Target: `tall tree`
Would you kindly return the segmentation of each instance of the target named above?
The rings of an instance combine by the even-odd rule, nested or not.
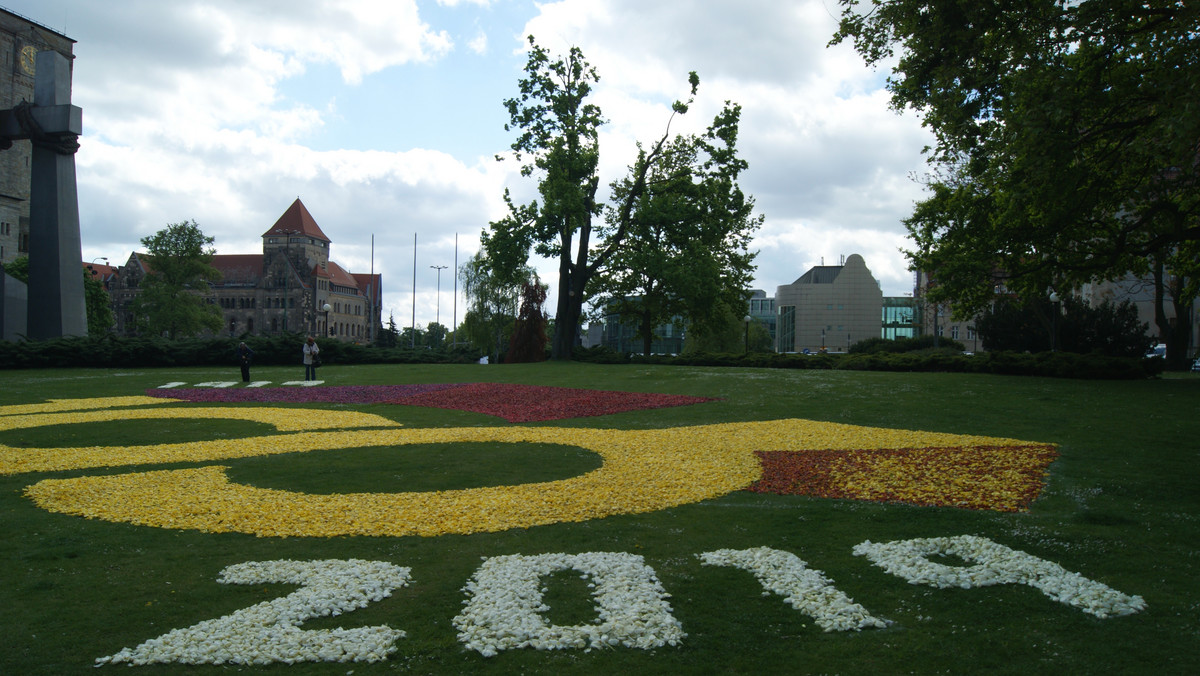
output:
[[[394,316],[394,312],[390,312],[387,324],[378,333],[375,343],[376,346],[382,348],[394,348],[398,346],[399,336]]]
[[[954,301],[957,314],[972,314],[987,306],[999,286],[1028,298],[1045,295],[1050,287],[1062,292],[1088,281],[1122,278],[1126,273],[1147,274],[1161,261],[1165,288],[1176,282],[1175,306],[1185,312],[1193,305],[1200,264],[1196,255],[1200,235],[1200,46],[1200,6],[1181,0],[1031,0],[1020,3],[973,0],[871,0],[840,0],[844,9],[834,43],[850,39],[867,62],[875,64],[899,52],[889,85],[895,108],[915,108],[936,139],[929,158],[933,168],[929,195],[906,222],[916,248],[906,253],[914,266],[935,273],[940,283],[931,296]],[[1184,315],[1172,327],[1162,312],[1160,331],[1172,333],[1167,346],[1181,360],[1191,331]]]
[[[84,287],[88,332],[92,336],[97,336],[106,332],[114,326],[115,320],[111,305],[111,299],[102,282],[85,270],[84,277]]]
[[[598,199],[598,131],[603,122],[599,107],[587,101],[599,76],[578,48],[572,47],[566,57],[555,60],[530,36],[530,53],[525,69],[526,77],[519,81],[520,96],[504,101],[511,119],[505,130],[519,130],[520,134],[512,146],[519,161],[528,160],[521,170],[524,177],[540,173],[538,190],[542,200],[525,205],[515,204],[506,190],[509,214],[483,233],[483,245],[497,265],[515,267],[526,262],[530,246],[540,256],[559,258],[558,291],[551,357],[568,360],[576,343],[588,282],[623,243],[634,203],[645,190],[646,175],[669,137],[667,133],[648,150],[640,148],[628,193],[618,207],[616,226],[604,241],[593,243],[594,220],[603,210]],[[687,112],[687,104],[675,102],[672,116]],[[695,72],[689,78],[693,95],[699,82]]]
[[[425,327],[424,344],[430,348],[439,350],[445,347],[448,330],[446,326],[436,322],[431,322]]]
[[[752,216],[754,201],[740,190],[736,179],[748,165],[735,153],[741,107],[728,103],[702,136],[678,136],[665,146],[648,172],[644,194],[634,200],[623,243],[608,260],[605,271],[594,279],[593,292],[622,317],[635,317],[644,352],[649,355],[656,327],[680,319],[692,329],[701,330],[717,316],[711,309],[719,302],[731,309],[745,305],[755,254],[748,251],[751,234],[762,224],[763,216]],[[634,167],[629,177],[613,185],[613,193],[619,205],[634,187]],[[618,209],[607,209],[609,229],[621,227],[621,216]]]
[[[223,320],[221,310],[211,300],[210,282],[218,281],[222,275],[211,265],[214,238],[205,235],[194,220],[169,225],[152,236],[142,238],[141,242],[148,252],[149,271],[140,284],[140,292],[132,305],[139,330],[155,333],[165,332],[170,338],[194,335],[206,330],[218,333],[222,328]]]
[[[468,301],[468,309],[462,327],[472,344],[490,356],[493,362],[497,361],[508,342],[517,313],[519,292],[523,284],[535,274],[528,266],[520,265],[515,268],[495,265],[487,250],[480,250],[462,265],[458,271],[464,294]]]
[[[547,338],[545,330],[546,320],[541,308],[546,298],[547,288],[535,278],[525,283],[522,289],[520,310],[515,322],[512,336],[505,359],[506,363],[530,363],[544,361]]]

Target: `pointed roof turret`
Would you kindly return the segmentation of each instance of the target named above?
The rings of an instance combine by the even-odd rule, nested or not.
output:
[[[305,235],[328,243],[331,241],[321,230],[314,219],[298,197],[277,221],[263,236],[301,233]]]

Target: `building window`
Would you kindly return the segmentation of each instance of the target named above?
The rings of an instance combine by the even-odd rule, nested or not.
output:
[[[958,340],[959,336],[959,326],[954,324],[951,328],[951,338],[954,340]]]
[[[793,306],[784,306],[778,308],[778,348],[780,352],[795,352],[795,311],[797,309]]]

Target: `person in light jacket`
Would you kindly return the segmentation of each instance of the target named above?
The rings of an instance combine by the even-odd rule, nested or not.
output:
[[[303,362],[305,365],[305,380],[316,380],[316,367],[318,363],[319,348],[312,335],[309,335],[302,349],[303,353]]]

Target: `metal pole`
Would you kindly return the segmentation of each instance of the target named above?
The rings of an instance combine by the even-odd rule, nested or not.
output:
[[[441,265],[442,266],[434,265],[430,268],[437,270],[437,293],[436,300],[435,323],[440,324],[440,274],[441,270],[446,269],[447,266]]]
[[[414,259],[413,276],[412,299],[412,312],[410,340],[410,347],[415,350],[415,313],[416,291],[417,246],[417,234],[414,232]]]
[[[458,260],[457,233],[455,234],[455,250],[454,265],[455,273],[453,274],[454,278],[453,313],[451,330],[453,333],[452,348],[457,344],[457,335],[456,331],[457,325],[457,282]]]

